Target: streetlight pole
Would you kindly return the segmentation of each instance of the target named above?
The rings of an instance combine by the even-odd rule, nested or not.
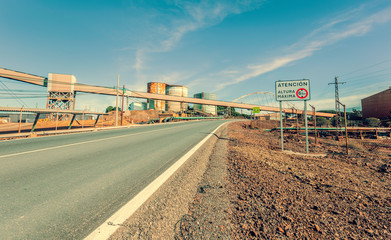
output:
[[[119,74],[117,77],[117,87],[116,100],[116,104],[115,119],[115,126],[118,126],[118,109],[119,93]]]

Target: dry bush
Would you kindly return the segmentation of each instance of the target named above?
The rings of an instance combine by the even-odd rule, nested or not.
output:
[[[265,129],[270,129],[277,128],[279,126],[279,122],[275,120],[254,120],[250,122],[250,128]]]

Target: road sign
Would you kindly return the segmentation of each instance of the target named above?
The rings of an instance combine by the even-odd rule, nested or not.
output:
[[[260,107],[253,107],[253,113],[255,114],[256,113],[260,113]]]
[[[275,82],[276,100],[279,101],[295,101],[310,100],[310,82],[307,78],[302,80],[283,80],[277,81]]]

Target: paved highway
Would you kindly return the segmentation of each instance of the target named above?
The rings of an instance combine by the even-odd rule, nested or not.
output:
[[[56,136],[25,139],[0,142],[0,231],[1,239],[82,239],[96,228],[184,154],[217,127],[223,121],[201,121],[183,123],[160,125]]]

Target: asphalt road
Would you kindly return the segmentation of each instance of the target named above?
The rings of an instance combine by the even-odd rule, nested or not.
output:
[[[7,141],[0,142],[0,239],[82,239],[101,224],[115,212],[195,145],[217,127],[223,121],[200,121],[183,123],[151,126],[105,131]]]

